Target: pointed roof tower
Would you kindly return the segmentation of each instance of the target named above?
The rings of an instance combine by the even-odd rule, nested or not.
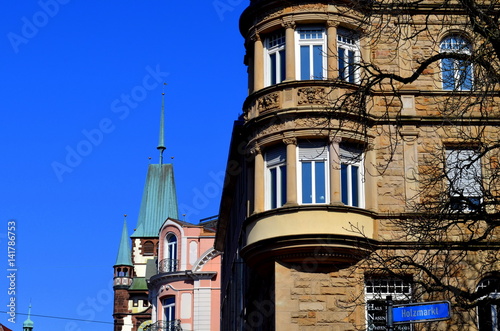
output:
[[[162,94],[162,102],[160,122],[159,144],[157,148],[160,152],[159,164],[150,164],[148,170],[138,220],[137,227],[131,238],[138,237],[142,238],[149,237],[154,238],[158,236],[158,232],[164,221],[168,218],[178,219],[178,209],[176,191],[172,164],[163,164],[163,153],[166,148],[164,141],[164,91]]]
[[[23,326],[23,331],[29,331],[33,330],[34,326],[34,324],[32,320],[30,319],[31,309],[31,303],[29,306],[28,314],[28,318],[24,321]]]
[[[157,148],[160,152],[159,160],[159,164],[162,165],[163,163],[163,153],[166,148],[165,146],[164,137],[164,96],[165,94],[163,89],[162,94],[162,103],[161,108],[160,125],[159,142]],[[164,82],[164,86],[166,85]]]
[[[131,258],[131,252],[129,239],[127,227],[126,218],[127,215],[124,215],[124,221],[121,239],[115,266],[121,265],[124,266],[133,266]]]

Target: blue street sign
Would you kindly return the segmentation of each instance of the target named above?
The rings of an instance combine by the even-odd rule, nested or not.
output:
[[[438,302],[419,303],[394,306],[392,309],[393,316],[393,320],[394,324],[402,323],[419,322],[424,322],[450,319],[451,315],[450,303],[447,301],[436,301]]]

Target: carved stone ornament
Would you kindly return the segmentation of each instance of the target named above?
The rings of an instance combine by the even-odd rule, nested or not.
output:
[[[290,138],[284,138],[283,141],[286,145],[291,145],[289,144],[296,145],[297,145],[297,138],[293,137],[288,137]]]
[[[286,29],[288,28],[295,29],[296,25],[296,23],[292,21],[283,21],[282,23],[282,27]]]
[[[262,21],[274,18],[280,16],[284,13],[284,10],[282,9],[277,9],[277,10],[266,12],[265,12],[261,15],[259,15],[258,20],[258,21]]]
[[[258,145],[256,145],[250,148],[250,154],[256,156],[254,155],[261,154],[262,154],[262,151],[260,146]]]
[[[323,4],[311,3],[307,4],[301,4],[295,7],[294,9],[297,11],[307,11],[318,10],[322,10],[326,7]]]
[[[323,105],[327,103],[327,93],[325,92],[325,88],[309,87],[305,88],[302,88],[298,89],[298,103],[299,105],[306,104],[318,104]]]
[[[275,93],[271,93],[264,96],[258,100],[258,108],[259,112],[260,112],[276,108],[279,106],[279,95],[276,91]]]

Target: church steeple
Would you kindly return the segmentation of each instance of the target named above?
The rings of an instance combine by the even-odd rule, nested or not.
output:
[[[34,325],[33,320],[32,322],[30,318],[31,310],[31,303],[29,306],[28,314],[28,318],[24,321],[23,326],[23,331],[32,331],[34,327]]]
[[[166,148],[164,140],[165,132],[165,94],[163,90],[162,95],[162,100],[160,122],[159,143],[157,148],[160,152],[160,157],[159,164],[150,164],[148,170],[136,229],[131,236],[132,239],[137,238],[157,238],[158,234],[158,230],[165,220],[168,218],[178,219],[178,212],[177,197],[172,164],[163,164],[163,153]]]
[[[159,143],[157,147],[157,148],[160,152],[159,165],[163,164],[163,153],[166,148],[165,146],[164,137],[164,109],[164,102],[165,96],[164,98],[165,93],[163,88],[162,95],[162,100],[161,111],[160,122]],[[164,83],[165,87],[166,83]]]

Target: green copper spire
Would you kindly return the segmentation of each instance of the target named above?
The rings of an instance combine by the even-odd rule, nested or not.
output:
[[[126,215],[123,216],[125,216],[121,239],[115,266],[122,265],[129,266],[133,266],[130,254],[131,254],[131,252],[128,234],[126,219]]]
[[[166,148],[165,146],[164,139],[164,96],[165,94],[163,89],[162,94],[162,98],[161,113],[160,124],[159,143],[157,147],[157,148],[160,152],[160,156],[159,163],[160,165],[163,164],[163,153]],[[165,87],[166,83],[164,83]]]
[[[24,321],[23,326],[23,331],[29,331],[33,330],[34,325],[33,320],[32,322],[30,318],[31,310],[31,304],[29,305],[28,318]]]
[[[130,238],[157,238],[159,229],[167,218],[178,219],[178,211],[177,198],[172,164],[163,164],[163,152],[166,148],[164,145],[164,93],[162,93],[162,99],[161,116],[159,144],[157,148],[160,152],[160,159],[159,164],[149,164],[138,220],[137,227]]]

